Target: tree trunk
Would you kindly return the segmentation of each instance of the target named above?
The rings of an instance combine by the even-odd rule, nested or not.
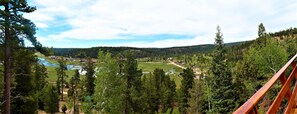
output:
[[[61,86],[62,92],[61,97],[61,101],[63,101],[63,93],[64,95],[63,91],[64,81],[64,70],[62,68],[62,82]]]
[[[196,114],[200,113],[199,112],[199,102],[198,104],[199,100],[199,90],[198,86],[199,78],[198,78],[195,85],[196,85],[196,94],[195,98],[196,96],[196,101],[195,105],[197,106],[195,108]]]
[[[9,11],[9,2],[5,3],[5,12],[6,14],[4,18],[5,18],[5,32],[4,53],[4,73],[5,91],[5,108],[4,113],[6,114],[10,114],[10,96],[11,76],[11,68],[12,64],[11,55],[11,41],[9,29],[10,29]]]
[[[76,99],[76,92],[75,91],[76,91],[74,87],[74,94],[73,96],[74,100],[73,98],[74,102],[73,109],[74,107],[73,111],[74,109],[74,114],[77,114]]]

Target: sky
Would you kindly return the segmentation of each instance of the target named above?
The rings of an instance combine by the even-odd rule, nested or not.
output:
[[[258,26],[262,21],[265,27],[267,32],[274,32],[293,27],[297,27],[297,0],[28,0],[29,5],[38,8],[35,12],[23,15],[27,18],[33,21],[36,25],[38,29],[36,34],[37,40],[41,42],[44,46],[59,48],[85,48],[101,46],[118,46],[141,47],[156,47],[158,48],[180,46],[186,46],[204,44],[213,44],[217,26],[220,25],[225,43],[250,40],[257,38]]]

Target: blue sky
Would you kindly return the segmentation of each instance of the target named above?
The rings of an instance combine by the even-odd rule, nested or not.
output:
[[[283,1],[279,0],[29,0],[29,5],[37,7],[37,11],[23,16],[30,19],[35,23],[38,28],[36,36],[39,41],[45,46],[62,48],[69,47],[85,48],[99,46],[119,46],[142,47],[165,47],[182,46],[204,44],[213,44],[217,25],[220,25],[224,35],[223,37],[225,42],[232,42],[256,39],[258,26],[262,21],[268,32],[273,32],[292,27],[297,27],[297,0],[287,0]]]

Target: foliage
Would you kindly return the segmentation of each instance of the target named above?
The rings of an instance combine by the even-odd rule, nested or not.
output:
[[[153,113],[158,112],[160,111],[164,113],[166,111],[170,109],[174,109],[173,104],[176,99],[175,96],[175,92],[176,86],[174,81],[169,79],[171,78],[167,75],[165,75],[165,72],[161,69],[155,69],[153,75],[152,74],[146,75],[143,77],[142,81],[144,88],[143,97],[145,104],[145,109],[144,109],[146,113]]]
[[[141,80],[142,72],[141,68],[140,71],[138,68],[138,64],[134,57],[132,57],[131,53],[129,53],[126,55],[126,59],[127,59],[124,63],[123,73],[123,77],[125,86],[124,91],[125,91],[124,98],[125,107],[124,108],[124,113],[142,113],[143,111],[143,105],[144,105],[142,101],[142,94],[143,86]]]
[[[92,97],[90,96],[85,96],[82,104],[81,109],[85,114],[92,114],[92,110],[94,106],[92,101]]]
[[[34,56],[33,53],[32,53],[27,50],[20,50],[14,55],[15,57],[14,66],[15,66],[14,70],[15,76],[14,80],[15,84],[15,88],[11,90],[13,91],[11,95],[16,99],[12,99],[11,104],[11,113],[20,114],[20,113],[27,114],[35,113],[36,112],[38,107],[37,103],[38,101],[37,94],[36,96],[35,91],[34,76],[31,68],[36,61]]]
[[[210,87],[212,94],[211,98],[212,100],[212,104],[213,112],[216,113],[231,113],[235,106],[234,99],[234,94],[235,92],[233,88],[231,69],[230,69],[225,60],[225,52],[223,41],[222,34],[220,31],[220,27],[218,26],[215,40],[216,48],[212,63],[210,70],[211,72],[211,76],[209,82],[207,82],[210,86]]]
[[[235,79],[237,83],[237,90],[239,95],[237,99],[239,99],[236,103],[241,104],[248,99],[249,95],[250,96],[264,85],[271,77],[272,76],[285,64],[288,59],[288,55],[285,48],[278,42],[274,39],[268,39],[267,41],[267,45],[264,47],[251,47],[244,55],[244,56],[243,60],[239,62],[236,66],[236,77]],[[271,94],[275,94],[277,93],[273,93]]]
[[[216,48],[213,44],[203,44],[205,45],[186,46],[182,47],[162,48],[143,48],[123,47],[102,47],[82,48],[53,48],[54,54],[54,55],[59,56],[64,56],[79,57],[77,58],[84,57],[89,57],[96,58],[97,55],[100,50],[104,52],[109,52],[114,56],[118,55],[118,54],[127,52],[128,51],[133,51],[135,54],[137,58],[142,58],[146,57],[153,58],[159,57],[162,58],[166,58],[181,55],[199,53],[197,52],[204,53],[210,52]],[[226,44],[227,47],[240,44],[240,42],[233,42],[235,43],[230,43]]]
[[[158,106],[158,100],[160,99],[157,99],[157,91],[158,91],[155,87],[155,82],[152,74],[151,73],[147,75],[144,75],[144,77],[142,79],[143,84],[144,88],[143,93],[144,101],[142,102],[145,102],[145,107],[144,112],[148,113],[149,114],[153,114],[157,112],[158,112],[159,107]]]
[[[96,74],[97,77],[95,83],[95,90],[94,97],[96,102],[97,110],[102,113],[111,113],[113,114],[122,113],[124,109],[124,97],[123,99],[124,91],[124,83],[119,72],[119,67],[116,60],[112,58],[110,53],[103,53],[101,50],[98,55],[98,64],[97,62],[98,71]]]
[[[67,109],[67,107],[64,103],[62,107],[62,112],[65,113],[66,113]]]
[[[33,22],[23,17],[24,12],[25,13],[30,13],[36,10],[36,8],[34,7],[29,6],[26,0],[4,0],[0,1],[0,23],[1,29],[0,34],[1,32],[0,42],[3,46],[3,50],[4,54],[3,58],[4,62],[4,69],[5,91],[5,106],[4,113],[11,113],[11,106],[10,108],[11,100],[10,101],[11,93],[11,80],[13,68],[13,53],[21,47],[24,47],[24,41],[25,39],[32,43],[32,44],[37,50],[41,50],[42,49],[42,45],[36,40],[36,37],[34,37],[35,33],[36,27]]]
[[[186,114],[188,112],[187,109],[190,105],[188,103],[189,98],[191,98],[190,91],[191,88],[193,87],[194,79],[195,76],[193,70],[189,68],[185,69],[184,69],[182,74],[181,74],[183,78],[181,88],[180,95],[179,110],[182,114]]]
[[[292,58],[296,53],[297,51],[297,36],[293,37],[295,36],[289,36],[288,38],[284,40],[283,47],[285,47],[286,50],[288,54],[288,59]],[[297,31],[297,28],[296,29]]]
[[[46,86],[43,90],[42,92],[44,93],[43,96],[43,101],[45,104],[45,111],[48,113],[55,114],[55,112],[58,112],[59,108],[59,98],[58,91],[55,86],[54,86],[50,84],[51,85]]]
[[[293,27],[290,28],[276,32],[272,33],[269,33],[269,36],[274,37],[282,37],[286,36],[297,35],[297,28],[291,28]]]
[[[86,79],[85,77],[86,81],[85,80],[86,87],[85,85],[86,89],[87,95],[92,96],[94,92],[95,83],[94,85],[95,75],[94,77],[95,72],[94,63],[93,63],[91,58],[88,58],[87,64],[85,70],[86,68],[87,73],[86,74]]]
[[[205,79],[201,78],[200,79],[196,79],[194,80],[194,84],[192,89],[190,89],[190,93],[191,97],[189,100],[189,103],[188,103],[190,106],[188,110],[189,113],[200,113],[204,114],[207,113],[208,109],[208,100],[207,89],[208,89],[205,83]]]
[[[66,81],[65,82],[65,77],[68,77],[68,74],[67,76],[65,72],[67,69],[66,65],[66,61],[63,57],[58,60],[59,66],[60,67],[56,68],[57,75],[57,79],[56,83],[59,94],[61,94],[61,100],[63,100],[63,97],[64,85]]]
[[[80,81],[80,75],[78,70],[75,70],[75,72],[74,76],[70,79],[70,83],[68,93],[68,95],[73,102],[74,113],[77,114],[79,113],[79,106],[78,108],[79,104],[78,106],[79,102],[79,93],[78,88]]]
[[[80,75],[78,70],[75,70],[75,75],[74,73],[73,78],[72,76],[69,82],[69,87],[68,96],[76,96],[73,94],[78,93],[74,91],[77,91],[77,86],[79,85],[80,81]]]
[[[266,35],[266,31],[264,26],[263,23],[260,23],[259,27],[258,28],[258,37],[260,38],[265,36]]]
[[[47,83],[46,78],[48,78],[47,74],[47,70],[44,65],[40,64],[37,62],[35,62],[34,70],[35,74],[34,81],[36,90],[41,91],[45,86],[48,82]]]

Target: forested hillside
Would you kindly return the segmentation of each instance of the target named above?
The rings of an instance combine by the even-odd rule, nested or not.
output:
[[[215,47],[215,45],[211,44],[207,44],[203,45],[187,46],[182,47],[162,48],[143,48],[123,47],[103,47],[83,48],[53,48],[54,55],[58,56],[62,56],[81,57],[91,57],[95,58],[100,50],[104,51],[105,52],[109,52],[114,55],[121,54],[119,53],[123,53],[126,51],[133,51],[135,54],[137,58],[152,57],[169,57],[186,54],[203,53],[207,53],[212,51]],[[233,43],[227,43],[226,46],[228,47],[241,44],[245,42],[235,42]]]
[[[265,84],[297,51],[297,28],[291,28],[272,33],[267,33],[262,22],[258,27],[258,35],[254,40],[230,43],[224,43],[224,29],[218,25],[211,39],[215,44],[211,44],[165,48],[107,47],[79,48],[44,48],[35,35],[38,27],[23,15],[31,15],[37,8],[31,6],[27,0],[0,0],[0,109],[0,114],[42,114],[47,113],[54,114],[58,113],[71,114],[140,114],[228,114],[233,112]],[[265,113],[271,103],[280,90],[282,81],[276,83],[260,102],[254,109],[258,109],[259,113]],[[279,113],[283,113],[284,108],[288,103],[288,99],[281,102],[281,108],[277,109]],[[285,80],[289,72],[284,72],[281,79]],[[287,80],[295,81],[293,73]],[[28,42],[33,46],[27,48]],[[285,86],[289,91],[291,85]],[[285,97],[286,92],[280,96]],[[74,15],[80,15],[81,12]]]

